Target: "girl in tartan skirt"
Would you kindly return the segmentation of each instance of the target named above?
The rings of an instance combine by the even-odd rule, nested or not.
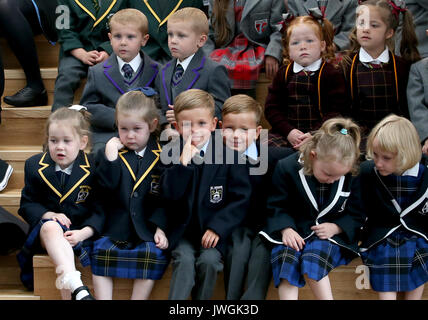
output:
[[[306,279],[317,299],[333,299],[328,273],[338,266],[347,264],[358,255],[357,238],[364,219],[359,211],[351,212],[346,209],[346,202],[354,187],[352,172],[356,172],[359,153],[360,134],[358,126],[349,119],[333,118],[326,121],[320,129],[301,147],[300,154],[296,153],[278,162],[273,175],[272,188],[267,207],[270,212],[266,228],[260,233],[275,245],[272,250],[271,259],[274,283],[279,290],[279,299],[298,299],[298,288],[305,286]]]
[[[368,267],[370,271],[370,282],[373,289],[379,292],[379,299],[396,299],[398,292],[405,292],[405,299],[420,299],[423,293],[424,285],[428,280],[428,168],[419,163],[422,157],[419,137],[415,128],[408,119],[394,115],[390,115],[377,124],[370,133],[367,143],[367,155],[372,160],[362,163],[359,178],[360,191],[352,194],[348,205],[352,210],[363,212],[368,216],[364,226],[361,248],[361,254],[363,261]]]
[[[209,38],[203,49],[211,59],[223,65],[227,68],[231,82],[232,94],[245,93],[255,98],[255,89],[260,70],[264,66],[268,77],[273,78],[282,59],[281,30],[282,14],[284,10],[284,0],[267,0],[263,1],[253,0],[209,0],[210,29]]]
[[[141,88],[142,92],[138,91],[130,91],[119,98],[116,108],[116,121],[120,138],[114,137],[107,142],[105,149],[99,151],[96,158],[98,165],[97,172],[104,194],[101,199],[105,215],[105,225],[103,231],[103,237],[94,242],[91,255],[91,266],[96,299],[111,300],[113,292],[113,278],[124,278],[135,279],[131,300],[148,299],[155,281],[161,278],[169,262],[168,256],[165,250],[168,246],[168,240],[165,235],[166,219],[160,197],[159,181],[162,170],[160,166],[160,154],[161,150],[155,135],[159,119],[158,111],[154,98],[155,91],[150,88]]]
[[[349,94],[352,100],[351,115],[361,126],[363,138],[362,147],[364,150],[366,138],[370,131],[381,119],[392,113],[409,118],[406,94],[410,65],[420,59],[412,16],[405,6],[404,0],[369,0],[363,2],[357,9],[356,25],[350,36],[351,43],[350,49],[344,56],[343,63]],[[400,21],[400,15],[403,19],[401,49],[400,47],[401,58],[393,54],[395,33]]]
[[[269,134],[269,144],[274,146],[299,148],[311,136],[311,132],[319,128],[324,121],[332,117],[340,115],[344,116],[348,114],[349,101],[346,92],[346,87],[343,72],[337,65],[330,62],[335,57],[334,52],[333,39],[334,31],[331,23],[323,17],[321,12],[318,8],[310,9],[310,16],[288,17],[285,22],[284,41],[284,65],[280,68],[268,89],[268,93],[265,105],[265,115],[272,128]]]

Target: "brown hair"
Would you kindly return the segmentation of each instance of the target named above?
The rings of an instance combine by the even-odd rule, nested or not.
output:
[[[402,38],[400,48],[400,53],[401,57],[411,63],[413,63],[421,59],[419,52],[417,48],[418,40],[414,30],[413,16],[408,9],[401,13],[403,18],[402,31]],[[357,8],[357,22],[360,15],[364,12],[363,10],[364,6],[375,8],[378,10],[383,22],[387,25],[387,28],[392,29],[395,33],[400,21],[393,13],[391,4],[389,4],[387,0],[366,0]],[[345,56],[348,65],[351,61],[350,55],[351,56],[355,55],[361,47],[357,40],[357,26],[355,26],[349,35],[350,43],[350,48]],[[394,36],[386,40],[386,44],[389,49],[394,52],[395,46],[395,36]]]
[[[286,25],[283,35],[283,61],[285,65],[291,63],[289,53],[289,41],[293,28],[301,24],[307,24],[311,26],[314,30],[316,34],[320,41],[325,41],[326,45],[325,51],[321,53],[322,60],[335,59],[335,52],[333,40],[334,38],[334,30],[333,26],[329,20],[324,18],[322,21],[322,24],[314,18],[310,16],[300,16],[293,19],[290,23]]]
[[[221,47],[225,45],[231,32],[232,32],[231,28],[226,18],[227,13],[229,5],[229,0],[215,0],[213,6],[213,10],[211,15],[211,19],[215,35],[215,41],[216,47]]]
[[[305,174],[309,175],[313,174],[312,167],[312,161],[310,155],[311,151],[316,151],[318,159],[335,161],[352,165],[351,173],[356,174],[358,170],[358,161],[360,153],[359,147],[361,139],[360,129],[359,126],[350,119],[342,118],[331,118],[323,123],[323,124],[307,142],[300,147],[301,156],[303,161],[303,169]]]
[[[209,24],[208,19],[204,12],[198,8],[192,7],[186,7],[179,10],[172,14],[168,20],[168,22],[173,22],[178,21],[183,22],[187,22],[191,24],[191,27],[194,32],[199,35],[208,35],[209,29]]]
[[[263,114],[263,110],[261,104],[251,97],[247,95],[243,94],[238,94],[233,96],[232,96],[225,100],[222,111],[222,116],[223,120],[227,114],[232,113],[238,114],[241,113],[254,113],[256,124],[260,125]]]
[[[130,8],[122,9],[117,12],[110,18],[109,23],[109,28],[111,33],[114,25],[115,24],[125,25],[134,24],[144,37],[148,32],[148,21],[146,16],[140,11],[136,9]]]
[[[397,163],[398,174],[400,174],[406,170],[411,168],[420,161],[422,154],[422,149],[420,143],[419,136],[413,124],[408,119],[393,114],[386,117],[375,126],[370,133],[367,142],[367,159],[374,159],[373,146],[373,141],[376,139],[380,149],[397,155]]]
[[[49,129],[52,123],[61,121],[65,122],[72,127],[80,138],[84,136],[88,136],[88,146],[89,144],[91,135],[90,128],[90,118],[91,114],[83,109],[79,111],[67,108],[68,107],[62,107],[51,113],[47,120],[45,124],[45,150],[48,143],[49,135]]]
[[[199,89],[190,89],[185,91],[184,91],[177,96],[174,102],[174,112],[176,119],[180,112],[187,110],[191,110],[199,108],[205,108],[209,110],[214,118],[215,112],[215,104],[214,99],[211,94],[203,90]]]

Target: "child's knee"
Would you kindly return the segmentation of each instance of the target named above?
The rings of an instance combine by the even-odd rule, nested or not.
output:
[[[217,271],[221,271],[223,267],[223,264],[221,260],[221,255],[219,251],[215,249],[210,249],[208,250],[204,250],[198,258],[196,262],[197,269],[202,268],[213,268],[217,270]]]
[[[40,235],[41,237],[45,237],[54,235],[58,234],[63,233],[62,230],[61,226],[55,221],[46,221],[42,226],[40,231]]]

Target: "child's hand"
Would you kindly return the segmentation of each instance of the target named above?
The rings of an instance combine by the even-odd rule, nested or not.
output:
[[[165,234],[161,229],[157,227],[154,237],[154,242],[156,243],[156,247],[163,250],[167,249],[169,244],[168,245],[168,240]]]
[[[199,150],[191,143],[192,141],[192,136],[190,135],[187,140],[183,148],[183,149],[182,153],[180,157],[180,161],[185,167],[189,163],[195,154],[199,152]]]
[[[87,226],[79,230],[71,230],[67,231],[64,233],[64,237],[70,244],[73,247],[79,243],[80,242],[85,240],[89,238],[94,234],[94,229],[93,231],[92,227]]]
[[[112,137],[107,143],[105,149],[105,153],[106,157],[109,161],[113,161],[117,159],[118,155],[118,151],[124,147],[124,146],[118,137]]]
[[[316,225],[311,227],[311,231],[312,229],[318,237],[318,238],[322,239],[322,240],[331,238],[331,237],[342,232],[342,230],[337,224],[333,223],[321,223],[323,224]]]
[[[428,137],[425,141],[425,142],[422,148],[422,152],[426,155],[428,156]]]
[[[71,54],[79,60],[86,64],[90,66],[92,66],[96,64],[96,59],[98,59],[99,55],[98,51],[94,50],[90,51],[89,52],[82,48],[78,48],[71,51]]]
[[[293,229],[291,228],[286,228],[281,231],[282,235],[282,241],[284,245],[292,248],[297,251],[298,251],[302,250],[305,243],[304,239]]]
[[[70,228],[71,222],[71,221],[65,214],[61,213],[55,213],[49,218],[52,219],[54,221],[56,221],[68,228]]]
[[[171,109],[167,111],[166,112],[166,117],[167,121],[171,124],[176,124],[176,121],[174,112],[173,108],[175,107],[173,105],[169,105],[167,106]]]
[[[219,240],[219,235],[218,235],[213,231],[209,229],[208,229],[203,236],[201,241],[202,247],[207,249],[210,248],[214,248],[217,244]]]
[[[310,133],[308,133],[310,132],[306,133],[302,136],[300,137],[301,141],[301,142],[296,145],[292,146],[296,149],[300,148],[300,146],[301,146],[305,143],[312,137]]]
[[[98,52],[98,59],[97,57],[96,62],[97,64],[106,60],[109,58],[109,54],[105,51],[102,51]]]
[[[273,79],[277,72],[279,67],[279,63],[277,59],[271,56],[265,56],[265,69],[266,75],[269,79]]]
[[[287,137],[287,139],[293,147],[297,146],[298,145],[303,141],[304,137],[304,133],[301,131],[297,129],[292,129],[294,130],[291,130]]]

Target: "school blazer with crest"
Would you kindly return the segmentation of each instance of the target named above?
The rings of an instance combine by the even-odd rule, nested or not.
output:
[[[356,179],[359,186],[351,195],[348,202],[347,209],[357,213],[359,212],[368,217],[363,226],[361,251],[365,251],[385,238],[400,226],[402,230],[407,230],[416,234],[424,238],[428,241],[428,167],[424,171],[421,184],[419,188],[412,197],[411,204],[406,208],[395,207],[393,199],[389,194],[386,188],[381,181],[379,176],[375,169],[374,161],[364,161],[360,167],[360,173]]]
[[[355,188],[354,179],[350,174],[345,175],[331,185],[330,193],[327,198],[323,207],[319,208],[315,199],[316,187],[313,180],[304,175],[302,166],[299,162],[300,153],[296,153],[278,162],[273,175],[271,194],[268,199],[268,208],[269,214],[266,227],[260,234],[272,243],[282,244],[281,230],[289,227],[295,230],[304,240],[315,234],[310,228],[315,225],[328,222],[337,224],[343,231],[328,240],[358,255],[358,240],[359,232],[364,220],[363,215],[359,212],[353,213],[345,210],[349,196]]]
[[[101,188],[102,204],[105,219],[103,235],[118,241],[128,241],[133,240],[132,227],[140,239],[144,241],[152,241],[157,227],[165,231],[167,227],[165,213],[160,196],[159,181],[162,171],[160,159],[161,148],[152,135],[148,141],[142,161],[141,168],[138,173],[138,157],[134,151],[126,149],[120,150],[118,158],[113,161],[107,160],[103,149],[98,152],[96,157],[97,167],[97,174]]]
[[[26,160],[25,165],[25,185],[22,191],[20,203],[19,214],[32,228],[40,221],[43,215],[48,211],[65,214],[71,221],[71,229],[80,229],[86,226],[91,226],[97,235],[101,232],[103,224],[102,212],[96,203],[97,193],[99,190],[95,176],[95,168],[92,156],[80,151],[73,165],[72,172],[62,193],[60,187],[60,182],[55,171],[55,163],[51,158],[48,152],[35,155]]]
[[[201,229],[200,240],[208,228],[219,234],[219,241],[216,247],[224,256],[228,237],[232,231],[243,223],[248,210],[251,191],[251,186],[248,173],[248,169],[245,163],[239,164],[227,164],[226,159],[226,148],[221,140],[217,142],[221,144],[221,153],[214,154],[215,146],[214,135],[212,135],[204,159],[212,162],[203,164],[201,168],[192,163],[185,166],[180,163],[171,165],[165,170],[161,180],[161,187],[165,201],[169,201],[168,210],[168,216],[174,220],[174,229],[169,240],[172,247],[176,245],[184,233],[190,222],[193,214],[197,214]],[[180,144],[179,149],[181,155],[183,144],[182,137],[175,142]],[[237,153],[229,149],[237,159]],[[171,151],[164,148],[165,153]],[[174,159],[175,163],[178,163],[178,159]]]

